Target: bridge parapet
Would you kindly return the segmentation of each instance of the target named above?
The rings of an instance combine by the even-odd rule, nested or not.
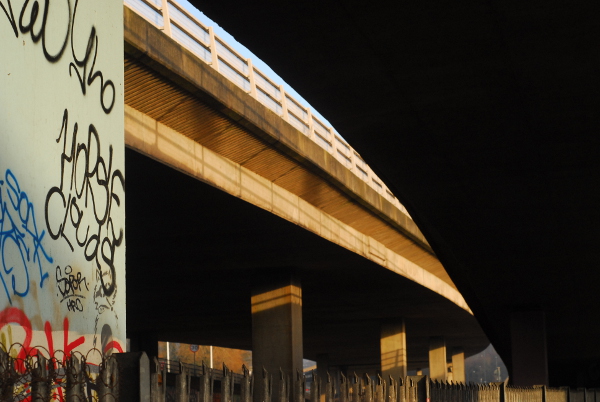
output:
[[[212,27],[207,27],[174,0],[124,0],[125,5],[145,19],[245,91],[329,153],[353,173],[405,214],[410,216],[405,208],[357,152],[331,127],[327,125],[314,115],[311,109],[305,106],[284,90],[283,85],[275,82],[262,72],[252,65],[251,59],[243,57],[222,39],[215,34]]]

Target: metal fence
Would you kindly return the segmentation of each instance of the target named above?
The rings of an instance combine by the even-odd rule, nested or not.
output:
[[[221,370],[215,370],[202,367],[202,372],[195,378],[189,375],[185,366],[181,365],[179,369],[174,372],[175,380],[157,382],[153,387],[156,391],[152,396],[152,402],[251,402],[256,392],[260,392],[260,400],[264,402],[296,402],[300,401],[321,402],[600,402],[600,390],[592,389],[584,389],[554,388],[542,386],[526,387],[513,387],[506,383],[472,384],[432,381],[426,376],[409,376],[399,379],[352,375],[348,378],[341,373],[338,381],[333,381],[329,374],[324,378],[319,377],[314,371],[311,376],[313,381],[308,382],[305,374],[297,373],[292,379],[281,373],[274,373],[280,381],[273,381],[273,374],[263,371],[252,374],[244,368],[243,373],[236,375],[225,367]],[[166,366],[155,359],[156,372],[163,370],[162,378],[167,379]]]
[[[405,208],[358,154],[335,130],[313,115],[312,111],[284,90],[283,85],[273,81],[265,74],[252,65],[250,58],[244,58],[222,39],[215,35],[212,28],[204,25],[174,0],[123,0],[127,6],[212,67],[286,121],[332,155],[356,175],[406,214],[408,214]]]
[[[43,402],[56,401],[79,402],[85,401],[114,402],[119,400],[119,376],[116,358],[102,356],[99,350],[94,349],[85,356],[79,353],[70,355],[58,350],[51,354],[43,348],[25,348],[21,345],[13,345],[7,352],[0,346],[0,401],[5,402],[22,401]],[[89,356],[99,357],[100,364],[87,364]]]
[[[6,351],[0,347],[0,402],[30,401],[35,402],[65,401],[70,402],[107,402],[128,401],[135,402],[251,402],[256,399],[265,402],[600,402],[600,389],[585,389],[553,388],[544,386],[514,387],[506,383],[472,384],[432,381],[426,376],[410,376],[400,379],[352,375],[347,377],[340,373],[335,382],[329,374],[322,378],[312,371],[309,382],[303,373],[297,373],[291,378],[282,372],[268,373],[265,369],[253,374],[244,367],[241,373],[234,373],[225,366],[219,370],[207,368],[204,364],[197,366],[156,359],[150,361],[144,352],[100,356],[100,364],[88,363],[89,354],[100,354],[95,348],[86,355],[75,353],[69,356],[60,350],[50,355],[43,349],[33,348],[15,353],[15,348]]]

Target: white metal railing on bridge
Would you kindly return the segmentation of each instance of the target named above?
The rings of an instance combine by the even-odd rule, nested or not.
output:
[[[207,27],[174,0],[124,0],[126,5],[237,85],[308,137],[332,155],[372,188],[391,202],[408,216],[405,208],[358,154],[342,137],[312,114],[310,108],[304,106],[285,91],[282,84],[277,84],[253,66],[251,60],[243,57],[214,33],[212,27]]]

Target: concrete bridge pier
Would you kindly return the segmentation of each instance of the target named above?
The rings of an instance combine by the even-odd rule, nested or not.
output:
[[[429,342],[429,364],[430,376],[432,380],[445,381],[447,380],[447,362],[446,343],[444,337],[430,337]]]
[[[511,381],[513,385],[518,386],[543,385],[549,386],[548,373],[548,366],[545,321],[545,315],[543,311],[538,310],[536,311],[523,311],[513,312],[511,316],[511,338],[512,360],[512,370]]]
[[[381,325],[380,351],[381,355],[381,368],[382,378],[386,379],[390,376],[397,380],[400,377],[404,378],[407,374],[407,360],[406,331],[405,322],[403,318],[396,318],[383,321]]]
[[[454,347],[452,350],[452,376],[453,376],[452,380],[455,382],[459,382],[466,383],[465,364],[464,349],[461,347]]]
[[[264,367],[273,379],[273,394],[275,395],[279,387],[280,369],[292,379],[298,369],[302,373],[303,364],[302,307],[302,291],[300,282],[292,270],[284,268],[274,269],[257,270],[255,283],[252,290],[251,301],[252,323],[252,364],[255,375],[261,376]],[[254,402],[260,402],[264,401],[264,391],[261,387],[254,394]]]

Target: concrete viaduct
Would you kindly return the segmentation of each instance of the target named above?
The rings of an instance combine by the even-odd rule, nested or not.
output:
[[[599,116],[600,95],[597,4],[590,1],[530,1],[392,2],[386,1],[252,2],[192,0],[199,8],[256,53],[319,110],[355,146],[406,207],[505,362],[515,382],[529,375],[532,382],[579,386],[600,386],[600,311],[597,306],[600,281],[598,268],[600,155]]]
[[[453,362],[456,380],[464,379],[464,357],[481,351],[489,342],[457,288],[413,220],[295,128],[125,6],[125,123],[127,194],[126,210],[127,246],[127,330],[133,350],[157,351],[157,340],[207,344],[253,350],[254,366],[275,371],[280,366],[291,373],[302,365],[302,357],[318,360],[320,366],[334,366],[349,370],[380,370],[385,374],[406,375],[406,370],[429,367],[434,378],[446,378],[448,360]]]

